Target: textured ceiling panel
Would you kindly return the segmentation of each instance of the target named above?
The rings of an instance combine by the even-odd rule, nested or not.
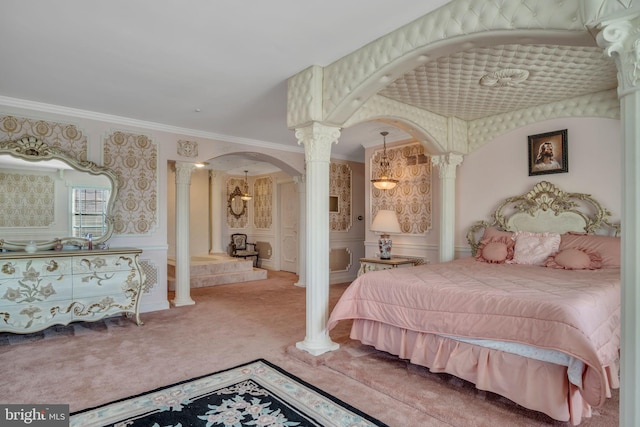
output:
[[[471,120],[557,101],[568,98],[615,88],[617,84],[615,63],[605,57],[600,47],[586,47],[543,45],[501,45],[487,48],[476,48],[437,59],[406,74],[381,91],[380,95],[449,117]],[[488,75],[483,81],[496,84],[492,86],[481,85],[481,80]]]

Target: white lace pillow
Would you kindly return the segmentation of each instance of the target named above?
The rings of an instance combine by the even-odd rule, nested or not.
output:
[[[519,231],[514,233],[515,245],[512,263],[518,264],[539,265],[544,265],[544,263],[549,256],[557,252],[560,244],[561,238],[559,233],[535,233],[524,231]]]

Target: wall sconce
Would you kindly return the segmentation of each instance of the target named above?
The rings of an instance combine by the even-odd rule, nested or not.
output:
[[[371,225],[371,231],[382,233],[379,240],[380,259],[391,259],[391,254],[392,242],[389,233],[400,233],[401,229],[397,217],[395,210],[379,210],[376,215]]]
[[[374,186],[375,187],[382,190],[388,190],[394,188],[399,181],[391,177],[391,173],[390,166],[387,156],[386,149],[386,137],[388,134],[388,132],[384,131],[380,133],[383,137],[383,152],[382,157],[380,163],[380,168],[379,175],[377,179],[372,179],[371,181]]]

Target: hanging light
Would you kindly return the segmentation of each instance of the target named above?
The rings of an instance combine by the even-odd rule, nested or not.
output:
[[[249,190],[247,175],[248,170],[245,170],[245,175],[244,190],[241,196],[241,199],[245,201],[248,201],[252,199],[252,197],[249,192],[248,190]]]
[[[372,179],[371,181],[374,186],[379,189],[384,190],[388,190],[394,188],[399,181],[391,177],[391,173],[390,166],[387,156],[386,149],[386,137],[388,134],[388,132],[384,131],[379,133],[383,136],[383,152],[382,157],[380,163],[380,169],[379,174],[377,179]]]

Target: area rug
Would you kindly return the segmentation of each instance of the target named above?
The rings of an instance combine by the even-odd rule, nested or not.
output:
[[[379,421],[263,359],[257,360],[223,371],[189,380],[97,407],[72,413],[70,419],[70,426],[86,427],[93,426],[209,426],[254,426],[263,427],[316,426],[349,427],[387,426]]]

